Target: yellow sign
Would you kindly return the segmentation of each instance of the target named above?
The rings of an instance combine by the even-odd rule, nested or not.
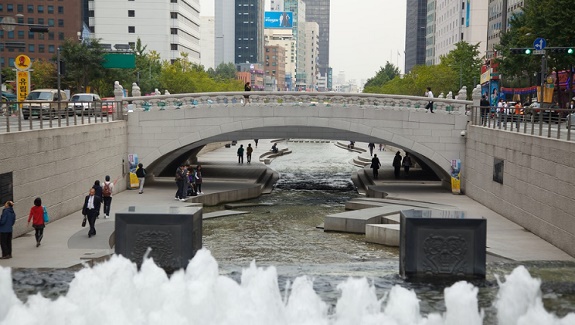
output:
[[[30,92],[30,72],[28,71],[17,71],[16,78],[17,76],[17,97],[19,102],[20,102],[24,101]]]
[[[20,71],[25,71],[29,70],[32,65],[31,59],[26,55],[21,54],[16,57],[14,64],[15,68]]]
[[[486,83],[490,80],[491,76],[491,68],[487,69],[484,73],[481,74],[480,79],[480,84],[482,84]]]

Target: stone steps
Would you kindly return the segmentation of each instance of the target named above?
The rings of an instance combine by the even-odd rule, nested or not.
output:
[[[366,226],[365,237],[366,241],[372,243],[380,244],[388,246],[399,247],[400,239],[400,224],[367,224]]]

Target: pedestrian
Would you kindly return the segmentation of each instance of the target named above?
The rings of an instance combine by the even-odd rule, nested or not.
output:
[[[109,218],[112,199],[112,195],[114,191],[114,187],[117,180],[113,182],[110,181],[110,176],[106,174],[105,178],[105,182],[103,183],[102,192],[102,197],[104,208],[103,207],[104,217],[105,219]]]
[[[246,153],[247,163],[251,163],[251,158],[253,150],[253,147],[251,147],[251,144],[248,144],[248,147],[246,149]]]
[[[187,171],[187,177],[189,186],[186,194],[189,196],[193,196],[197,195],[196,185],[195,178],[195,171],[193,167],[192,166],[188,166]]]
[[[373,156],[373,151],[375,147],[375,144],[373,143],[369,143],[368,146],[370,152],[370,156]]]
[[[402,161],[402,165],[404,169],[405,175],[408,176],[411,165],[412,167],[412,163],[411,156],[410,158],[408,151],[407,153],[406,151],[405,156]]]
[[[240,145],[240,146],[237,151],[238,161],[239,164],[243,164],[243,156],[244,150],[243,145]]]
[[[274,143],[271,148],[272,153],[273,153],[277,154],[279,151],[279,149],[277,147],[277,143]]]
[[[100,184],[100,181],[98,180],[97,179],[94,183],[93,187],[95,190],[95,195],[98,197],[102,198],[103,201],[103,193],[102,195],[103,190]]]
[[[487,117],[490,110],[490,104],[488,98],[487,100],[487,95],[483,95],[480,101],[480,102],[481,122],[482,126],[486,126],[487,122]]]
[[[427,91],[425,92],[425,96],[429,98],[428,104],[424,107],[432,113],[434,113],[433,110],[433,105],[434,103],[432,99],[434,98],[434,96],[431,90],[431,87],[426,87]]]
[[[146,175],[146,171],[142,163],[139,163],[136,171],[136,175],[139,181],[139,194],[142,194]]]
[[[30,213],[28,219],[28,226],[32,219],[32,225],[35,230],[36,247],[39,247],[41,245],[41,241],[43,237],[43,231],[45,227],[44,216],[44,209],[42,205],[42,201],[40,197],[37,197],[34,201],[34,206],[30,209]]]
[[[101,198],[95,195],[95,188],[91,188],[88,195],[85,197],[85,201],[83,205],[82,211],[82,215],[87,219],[89,224],[89,228],[88,237],[90,238],[96,235],[95,222],[99,214],[101,202]]]
[[[177,191],[175,195],[175,200],[185,201],[184,187],[185,183],[185,179],[186,175],[185,167],[182,163],[176,170],[175,176],[175,180],[177,187]]]
[[[396,179],[399,179],[400,177],[400,170],[402,162],[402,157],[400,151],[397,151],[395,156],[393,160],[392,166],[394,167],[394,174]]]
[[[373,175],[374,179],[378,179],[378,170],[381,166],[381,164],[378,157],[377,158],[377,154],[374,154],[371,163],[371,167],[373,171]]]
[[[184,166],[184,182],[182,190],[182,195],[184,199],[187,199],[188,193],[188,189],[190,186],[190,181],[189,177],[190,173],[189,168],[190,170],[190,166],[191,165],[187,164],[185,165]]]
[[[4,206],[0,219],[0,245],[2,253],[1,259],[8,259],[12,258],[12,242],[13,226],[15,222],[16,217],[13,208],[14,203],[11,201],[7,201]]]
[[[204,194],[204,192],[202,190],[203,177],[202,176],[202,167],[201,165],[197,165],[194,175],[194,177],[197,189],[197,193],[200,194]]]
[[[258,143],[259,139],[254,139],[256,149],[258,147]]]
[[[379,145],[379,151],[383,151],[383,145],[381,142]]]
[[[245,93],[251,91],[252,87],[251,88],[250,82],[246,82],[244,86]],[[250,102],[249,95],[244,95],[244,106],[248,103]]]

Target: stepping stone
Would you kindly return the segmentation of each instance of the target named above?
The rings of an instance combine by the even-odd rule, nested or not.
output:
[[[248,207],[265,206],[272,206],[275,204],[271,203],[230,203],[223,206],[227,209],[231,209]]]
[[[237,211],[223,210],[221,211],[217,211],[208,213],[204,213],[202,219],[209,219],[223,217],[232,216],[237,215],[248,214],[251,212],[245,211]]]

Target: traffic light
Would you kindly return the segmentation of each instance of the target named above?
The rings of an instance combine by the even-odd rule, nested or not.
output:
[[[511,48],[510,51],[511,54],[524,54],[528,55],[532,54],[532,53],[534,49],[530,48]]]
[[[548,51],[551,53],[560,53],[573,54],[575,53],[575,49],[572,47],[551,47],[553,48],[548,48]]]

